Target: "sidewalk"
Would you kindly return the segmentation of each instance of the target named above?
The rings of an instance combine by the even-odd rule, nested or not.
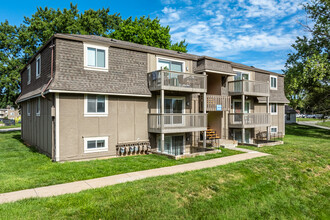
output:
[[[0,204],[5,203],[12,202],[28,198],[45,197],[56,196],[71,193],[76,193],[84,190],[97,188],[114,185],[116,184],[134,181],[151,177],[168,175],[207,168],[214,167],[227,164],[259,157],[268,156],[269,154],[259,152],[240,148],[235,148],[234,150],[242,151],[246,153],[219,158],[208,160],[173,166],[134,172],[110,176],[87,180],[42,187],[0,194]]]
[[[0,129],[0,133],[8,132],[13,131],[19,131],[22,129],[20,128],[10,128],[6,129]]]
[[[328,127],[317,125],[315,124],[319,122],[320,121],[313,122],[315,121],[310,121],[312,122],[297,122],[297,124],[303,125],[310,126],[323,129],[330,130],[330,128]]]

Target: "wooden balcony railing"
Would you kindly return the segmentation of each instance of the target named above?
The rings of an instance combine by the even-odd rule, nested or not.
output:
[[[231,97],[229,96],[221,95],[217,95],[207,94],[206,99],[206,111],[230,111],[231,101]],[[200,111],[203,111],[203,97],[201,94],[200,99]],[[221,106],[221,110],[220,109],[220,104]]]
[[[229,113],[229,127],[236,128],[248,128],[265,126],[269,126],[271,123],[271,121],[270,114],[266,113]]]
[[[172,114],[149,114],[148,116],[149,132],[158,133],[171,133],[184,132],[203,131],[207,129],[207,114],[198,113],[190,114],[180,114],[174,113]]]
[[[228,82],[229,87],[228,89],[230,95],[242,95],[261,96],[269,96],[269,82],[254,81],[248,80],[234,80],[236,81],[232,81]]]
[[[191,92],[202,93],[207,91],[206,76],[199,74],[187,73],[183,73],[165,70],[160,70],[148,73],[148,84],[150,91],[157,91],[162,89],[167,90],[178,91]]]

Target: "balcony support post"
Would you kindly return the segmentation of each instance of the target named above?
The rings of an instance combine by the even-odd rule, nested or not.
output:
[[[164,153],[164,130],[163,132],[164,128],[164,91],[162,88],[161,93],[161,113],[160,111],[161,115],[161,152]]]
[[[267,114],[267,119],[270,120],[270,115],[269,117],[270,111],[269,100],[269,96],[266,97],[266,104],[267,102],[266,106]],[[269,132],[269,126],[267,126],[267,140],[269,140],[269,134],[270,130]],[[268,123],[269,125],[269,121],[267,121]]]
[[[242,131],[242,143],[245,143],[245,127],[244,129],[245,121],[245,116],[244,118],[245,114],[244,116],[245,110],[245,95],[242,95],[242,128],[243,126]],[[243,86],[244,84],[244,79],[242,82]],[[244,85],[243,88],[244,90]]]
[[[207,100],[206,93],[205,91],[203,94],[203,113],[206,114],[206,108],[207,108],[206,104]],[[204,131],[203,134],[203,147],[206,148],[206,131]],[[204,80],[204,88],[206,92],[208,90],[206,90],[207,88],[207,80]],[[206,79],[206,72],[203,72],[203,74],[205,77]],[[207,125],[207,117],[206,119],[206,127]]]

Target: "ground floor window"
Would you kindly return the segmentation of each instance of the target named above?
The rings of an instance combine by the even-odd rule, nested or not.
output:
[[[168,154],[175,155],[180,155],[184,154],[184,135],[165,135],[164,140],[164,152]],[[157,149],[160,153],[161,151],[161,135],[159,135],[157,139]]]
[[[86,153],[99,152],[104,151],[108,151],[108,137],[91,137],[87,138],[84,138],[84,152]]]
[[[272,134],[273,134],[278,132],[278,127],[276,126],[272,126],[271,129],[270,129]]]

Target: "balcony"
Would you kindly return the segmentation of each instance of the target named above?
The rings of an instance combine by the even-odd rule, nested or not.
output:
[[[224,111],[229,111],[231,106],[231,97],[229,96],[219,95],[215,95],[207,94],[206,99],[206,111]],[[203,96],[200,96],[200,111],[203,111]],[[221,106],[221,110],[220,109],[220,104]]]
[[[148,117],[149,128],[149,132],[154,133],[175,133],[184,132],[205,131],[207,128],[207,114],[199,114],[201,113],[193,114],[178,114],[174,113],[172,114],[149,114]]]
[[[270,114],[266,113],[229,113],[229,127],[232,128],[244,128],[263,127],[270,126],[271,122]]]
[[[241,95],[260,96],[269,96],[269,82],[254,81],[248,80],[234,80],[236,81],[231,81],[228,83],[229,87],[229,95],[233,96],[234,95]]]
[[[168,90],[175,91],[202,93],[207,91],[206,80],[207,80],[206,76],[198,74],[188,73],[184,73],[176,72],[165,70],[160,70],[148,73],[148,84],[150,91]]]

